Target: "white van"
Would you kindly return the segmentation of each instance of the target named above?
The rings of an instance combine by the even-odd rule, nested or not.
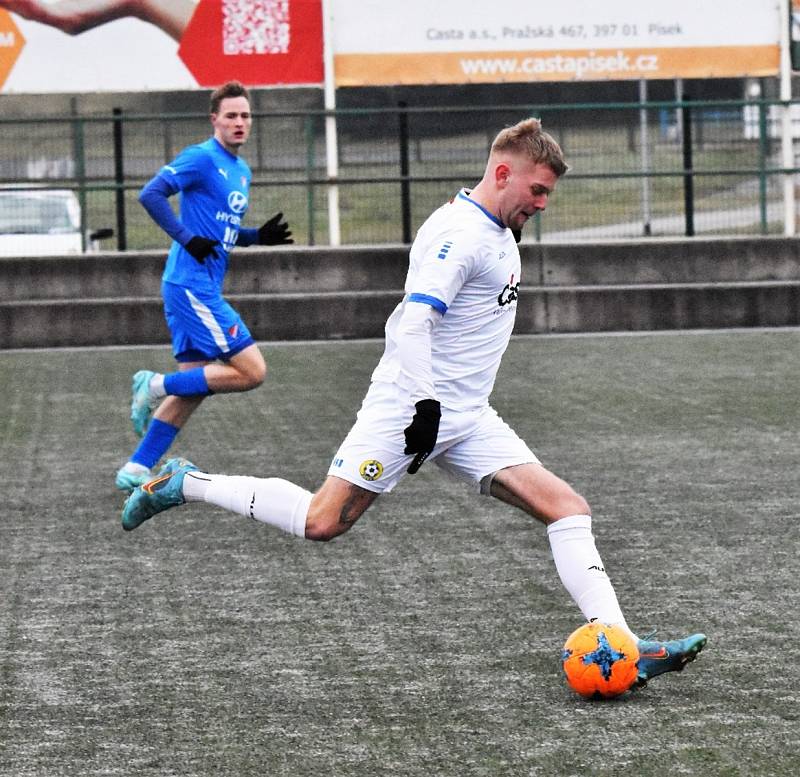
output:
[[[72,190],[0,189],[0,256],[50,256],[82,253],[80,203]],[[113,235],[113,230],[101,230],[87,238],[87,250],[97,249],[97,240]]]

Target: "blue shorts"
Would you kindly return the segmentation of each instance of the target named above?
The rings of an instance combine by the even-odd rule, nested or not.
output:
[[[227,360],[255,342],[240,316],[230,304],[219,294],[191,290],[186,287],[163,281],[162,290],[166,322],[171,333],[173,353],[178,362],[211,361],[218,359]]]

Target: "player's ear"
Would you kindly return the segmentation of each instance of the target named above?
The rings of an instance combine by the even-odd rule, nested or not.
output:
[[[507,184],[511,174],[511,168],[506,162],[501,162],[496,165],[494,173],[496,184],[501,188],[505,187]]]

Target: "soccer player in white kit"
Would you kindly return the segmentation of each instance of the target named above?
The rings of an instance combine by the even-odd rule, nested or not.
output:
[[[640,649],[639,686],[658,674],[678,670],[696,657],[707,641],[702,633],[664,643],[640,639],[629,629],[593,538],[589,505],[566,482],[548,470],[488,403],[513,327],[520,285],[520,258],[515,235],[536,212],[543,211],[561,176],[568,170],[559,146],[534,118],[502,130],[493,142],[483,177],[472,191],[464,189],[425,220],[412,245],[404,297],[387,321],[385,349],[355,423],[332,460],[325,483],[314,494],[284,479],[205,474],[185,459],[170,459],[155,479],[136,489],[124,504],[122,526],[130,531],[160,511],[190,501],[204,501],[272,525],[306,539],[327,541],[347,531],[380,494],[391,490],[407,472],[414,474],[426,460],[473,484],[476,490],[518,507],[545,524],[559,577],[587,620],[619,625],[634,635]]]

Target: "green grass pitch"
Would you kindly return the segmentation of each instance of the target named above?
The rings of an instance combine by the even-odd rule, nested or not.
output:
[[[136,443],[127,418],[131,372],[139,368],[170,369],[166,349],[0,352],[0,774],[4,777],[112,776],[417,776],[726,775],[790,777],[800,772],[800,630],[798,623],[800,420],[800,331],[514,338],[496,385],[493,403],[549,466],[583,493],[592,505],[599,548],[633,628],[671,639],[700,629],[709,635],[708,648],[684,673],[656,678],[647,689],[608,703],[584,702],[568,689],[560,674],[560,646],[582,618],[558,582],[543,527],[512,508],[476,496],[429,464],[373,506],[350,533],[329,544],[311,544],[209,506],[185,505],[128,534],[121,531],[113,474]],[[261,390],[211,398],[174,448],[210,471],[285,476],[314,489],[353,418],[382,345],[376,342],[263,346],[271,372]]]

